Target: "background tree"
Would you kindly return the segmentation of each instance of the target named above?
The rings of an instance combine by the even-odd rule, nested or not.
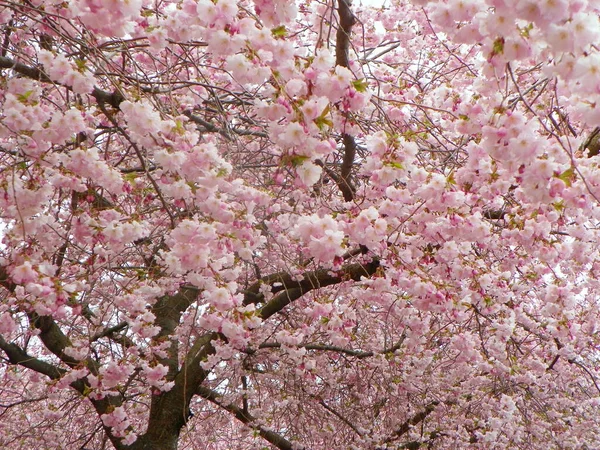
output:
[[[0,251],[0,447],[15,449],[203,449],[598,448],[599,365],[599,184],[597,133],[600,125],[600,13],[595,2],[583,0],[507,0],[389,1],[377,9],[343,0],[292,2],[276,0],[142,0],[0,1],[1,46],[0,53],[0,212],[3,241]]]

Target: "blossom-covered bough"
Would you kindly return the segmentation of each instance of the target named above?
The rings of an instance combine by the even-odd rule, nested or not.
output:
[[[349,449],[454,448],[589,449],[600,447],[599,272],[600,171],[598,165],[600,117],[600,9],[592,0],[500,0],[388,1],[376,8],[345,0],[293,2],[276,0],[132,0],[0,1],[0,447],[15,449]]]

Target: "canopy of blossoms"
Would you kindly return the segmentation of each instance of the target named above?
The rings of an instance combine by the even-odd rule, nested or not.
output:
[[[390,0],[377,8],[356,0],[288,1],[278,0],[0,0],[0,447],[10,449],[222,450],[229,449],[587,449],[600,448],[600,230],[600,5],[594,0]]]

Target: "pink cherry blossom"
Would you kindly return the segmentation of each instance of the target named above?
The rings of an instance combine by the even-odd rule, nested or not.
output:
[[[600,277],[599,235],[600,17],[597,2],[582,0],[395,0],[380,6],[351,1],[215,0],[150,1],[76,0],[66,2],[33,0],[0,4],[0,417],[0,448],[45,449],[57,447],[173,450],[203,446],[212,450],[272,448],[284,449],[485,448],[598,448]]]

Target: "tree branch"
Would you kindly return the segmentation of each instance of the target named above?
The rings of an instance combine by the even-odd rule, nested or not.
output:
[[[48,75],[40,69],[22,64],[4,56],[0,56],[0,69],[10,69],[19,74],[31,79],[37,80],[46,83],[53,83],[71,89],[69,86],[62,85],[59,83],[52,81]],[[110,93],[95,87],[94,88],[90,96],[94,97],[99,104],[110,104],[113,108],[118,109],[121,102],[125,100],[123,96],[117,91]]]
[[[351,0],[338,0],[338,7],[339,25],[336,34],[336,65],[349,68],[349,54],[351,30],[356,21],[355,17],[351,10],[350,6]],[[341,180],[337,183],[342,193],[344,200],[348,202],[354,200],[355,190],[351,180],[351,171],[356,154],[356,142],[353,136],[343,132],[342,137],[342,141],[344,148],[344,152],[341,170]]]
[[[354,431],[357,435],[358,435],[362,437],[365,435],[361,431],[352,424],[352,422],[347,419],[333,408],[326,404],[323,400],[319,400],[319,404],[325,409],[335,416]]]
[[[286,272],[279,272],[263,277],[242,292],[244,295],[244,305],[252,304],[256,304],[264,302],[264,296],[260,291],[261,287],[266,284],[271,286],[271,293],[276,294],[286,290],[297,288],[305,293],[311,290],[339,283],[343,281],[350,280],[358,281],[363,276],[368,277],[374,274],[379,266],[379,262],[375,259],[366,265],[358,263],[343,266],[336,275],[332,275],[333,270],[319,269],[304,273],[301,281],[297,281],[298,277],[294,277]]]
[[[441,402],[438,401],[434,401],[427,405],[424,410],[418,413],[411,418],[405,421],[398,429],[394,431],[392,435],[385,440],[384,443],[389,443],[395,440],[405,434],[410,430],[411,426],[415,426],[423,421],[434,411],[436,406]]]
[[[159,298],[152,308],[152,313],[156,316],[155,324],[160,327],[160,331],[153,339],[154,342],[160,342],[169,338],[174,332],[180,321],[182,315],[197,299],[199,290],[191,286],[182,286],[176,294],[172,295],[167,295]],[[171,344],[168,353],[168,357],[160,359],[161,364],[166,365],[169,369],[168,379],[174,379],[178,368],[178,346],[176,340],[171,340]]]
[[[264,320],[270,317],[280,311],[290,303],[298,299],[311,290],[331,285],[338,284],[344,281],[358,281],[363,277],[368,277],[374,274],[380,266],[379,261],[375,259],[368,264],[352,264],[344,266],[336,275],[332,275],[332,271],[323,269],[305,273],[301,281],[294,281],[289,274],[280,278],[282,284],[281,288],[276,287],[272,290],[280,290],[285,289],[285,291],[276,296],[260,309],[258,315]],[[256,303],[252,301],[248,303]]]
[[[13,364],[25,367],[48,377],[54,380],[60,379],[67,371],[44,361],[38,359],[30,355],[20,347],[13,343],[9,343],[0,335],[0,349],[2,349],[7,356],[10,363]]]
[[[225,404],[219,401],[221,395],[211,389],[201,386],[199,386],[197,390],[198,395],[210,401],[221,408],[233,414],[236,419],[258,432],[260,436],[280,450],[297,450],[303,448],[292,444],[292,443],[279,434],[267,429],[256,423],[256,418],[249,413],[238,407],[232,404]]]
[[[351,0],[338,0],[338,8],[337,8],[339,19],[339,26],[336,32],[336,65],[345,67],[349,67],[349,53],[351,30],[356,21],[356,19],[350,8]]]
[[[588,157],[592,157],[598,155],[600,152],[600,127],[596,127],[589,135],[585,142],[583,143],[582,147],[584,150],[588,150]]]

